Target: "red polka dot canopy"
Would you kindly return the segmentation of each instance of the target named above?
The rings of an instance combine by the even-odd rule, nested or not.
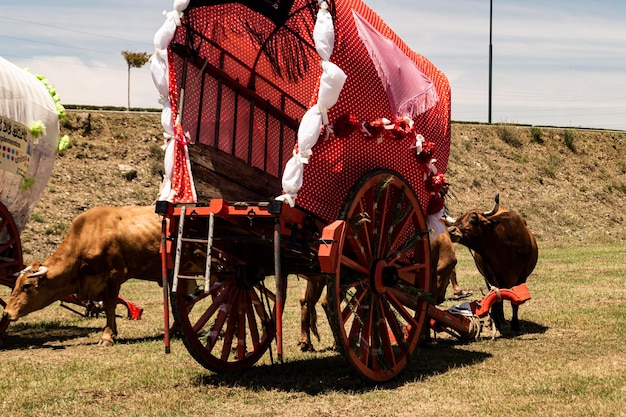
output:
[[[191,0],[172,17],[171,41],[167,45],[167,53],[158,54],[167,65],[169,91],[166,97],[168,111],[166,121],[181,126],[191,142],[211,146],[235,156],[248,164],[282,180],[284,202],[298,206],[328,221],[335,220],[350,189],[364,174],[377,169],[391,170],[401,175],[413,188],[425,213],[433,215],[441,211],[440,189],[444,185],[450,145],[450,88],[446,76],[423,56],[410,49],[375,12],[359,0],[288,0],[254,1]],[[185,158],[186,152],[177,151],[170,154]],[[174,171],[185,168],[186,163],[178,163]],[[172,173],[172,178],[180,182],[180,174]],[[180,192],[192,199],[194,193]],[[178,140],[179,145],[186,146],[186,140]]]

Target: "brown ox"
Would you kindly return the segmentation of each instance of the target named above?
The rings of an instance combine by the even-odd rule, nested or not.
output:
[[[107,322],[99,345],[113,345],[117,336],[115,310],[121,285],[130,278],[138,278],[146,280],[161,282],[161,258],[159,253],[161,238],[161,222],[153,207],[96,207],[81,214],[74,219],[66,237],[59,247],[43,264],[33,263],[20,273],[3,314],[10,320],[14,321],[33,311],[41,309],[71,294],[76,294],[80,300],[102,300]]]
[[[456,280],[456,268],[457,260],[453,244],[448,233],[443,232],[430,242],[432,280],[431,288],[434,284],[432,296],[436,303],[440,304],[444,301],[447,288],[450,282],[453,284],[454,292],[459,294],[463,297],[471,295],[471,293],[462,291]],[[311,339],[311,333],[320,341],[320,337],[317,327],[317,319],[316,304],[320,300],[326,281],[325,276],[306,277],[307,285],[300,299],[301,311],[301,330],[298,344],[302,351],[315,351]],[[327,301],[325,296],[321,303],[325,313]]]
[[[522,217],[514,211],[510,211],[501,206],[499,202],[499,195],[496,195],[493,209],[486,212],[479,210],[470,210],[457,219],[447,218],[449,232],[453,242],[457,242],[469,248],[479,272],[484,276],[488,288],[509,288],[526,282],[527,278],[532,272],[537,262],[538,256],[538,250],[535,238]],[[497,332],[501,331],[501,325],[504,321],[503,305],[500,301],[492,307],[492,318]],[[518,306],[512,303],[512,310],[511,329],[519,333]]]

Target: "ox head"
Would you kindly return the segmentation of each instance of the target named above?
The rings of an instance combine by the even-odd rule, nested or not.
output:
[[[501,213],[504,209],[500,207],[499,194],[496,194],[494,207],[488,211],[476,210],[476,209],[468,211],[456,219],[446,215],[445,222],[448,227],[448,231],[453,242],[457,242],[473,249],[476,243],[483,238],[486,230],[491,227],[493,217],[497,214]]]
[[[38,263],[32,263],[20,272],[16,280],[15,285],[4,311],[4,316],[10,320],[14,321],[32,312],[43,308],[62,297],[57,295],[57,291],[54,291],[48,281],[48,268]]]

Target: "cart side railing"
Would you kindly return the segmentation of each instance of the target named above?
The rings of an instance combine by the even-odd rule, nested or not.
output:
[[[181,88],[187,90],[182,120],[184,129],[188,131],[193,142],[209,146],[236,157],[250,166],[257,168],[274,177],[280,178],[286,160],[291,156],[292,146],[296,142],[299,120],[291,115],[303,115],[307,108],[279,87],[212,41],[207,39],[202,39],[202,56],[189,46],[177,43],[171,43],[171,51],[183,59],[181,71]],[[192,97],[189,92],[190,88],[196,91]]]

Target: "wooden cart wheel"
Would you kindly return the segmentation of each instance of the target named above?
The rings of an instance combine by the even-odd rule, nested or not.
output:
[[[372,381],[386,381],[394,377],[406,367],[427,323],[427,302],[420,295],[427,294],[430,289],[430,252],[427,228],[418,199],[408,183],[399,174],[384,170],[371,172],[355,185],[348,195],[341,212],[339,218],[346,221],[346,232],[337,272],[328,285],[329,309],[329,320],[337,341],[343,351],[344,356],[362,378]]]
[[[21,242],[18,230],[12,217],[5,205],[0,202],[0,284],[13,288],[15,284],[15,278],[10,275],[23,269],[23,263]],[[9,324],[9,320],[3,317],[0,321],[0,334],[3,334]],[[3,308],[6,304],[4,300],[0,298],[0,304]]]
[[[254,267],[241,264],[230,264],[223,260],[213,271],[217,279],[211,286],[208,293],[204,293],[204,280],[180,280],[177,293],[172,295],[172,309],[176,323],[182,327],[183,341],[190,354],[204,367],[215,372],[235,371],[250,367],[260,359],[270,346],[275,334],[275,293],[269,288],[275,288],[274,283],[266,283],[264,277],[257,276]]]
[[[0,201],[0,283],[8,286],[13,287],[14,283],[14,279],[8,277],[14,273],[20,271],[23,267],[23,262],[20,236],[16,225],[11,215],[6,207]]]

